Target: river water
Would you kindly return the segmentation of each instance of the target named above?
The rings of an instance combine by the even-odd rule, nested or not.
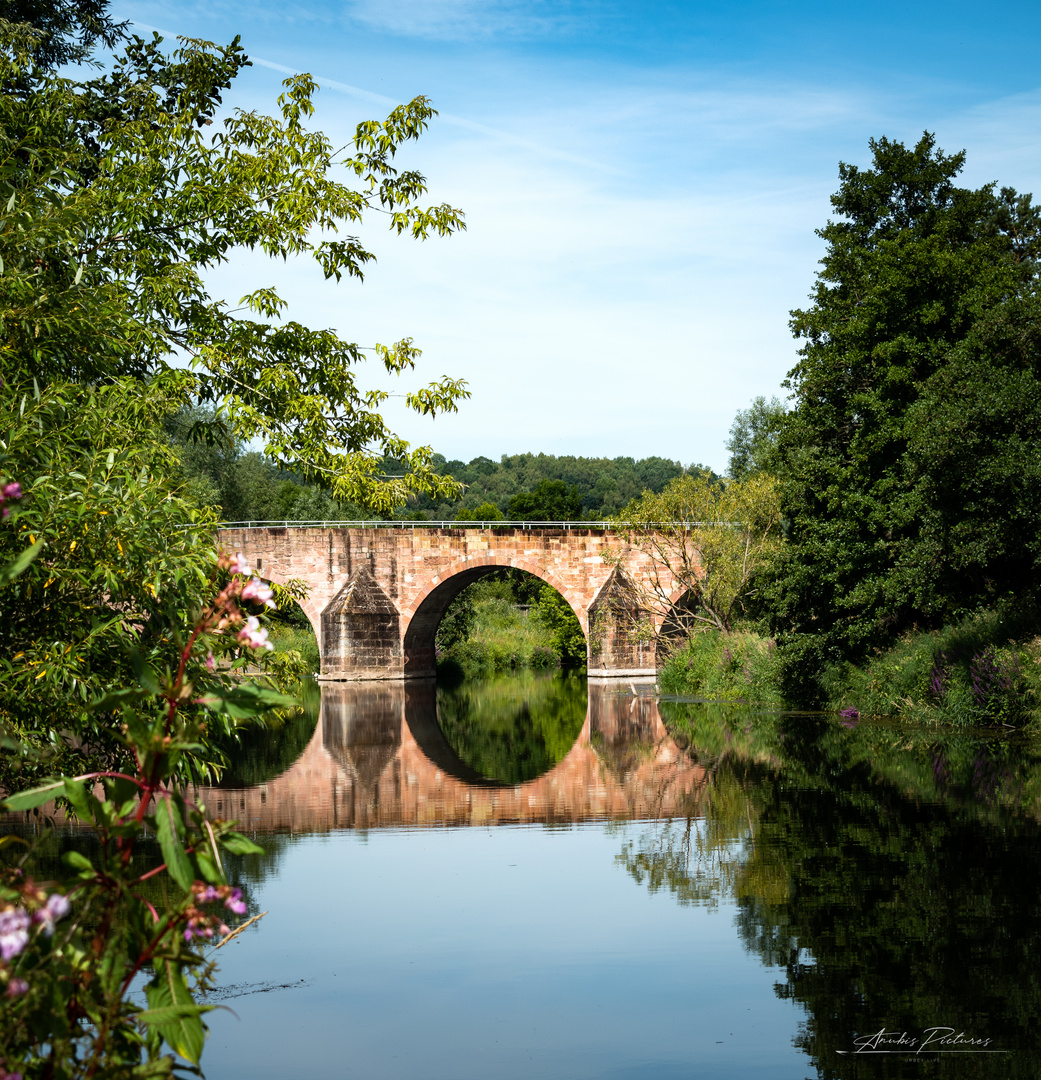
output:
[[[927,730],[654,699],[653,688],[588,684],[579,678],[521,676],[452,688],[423,684],[326,684],[319,708],[244,745],[227,785],[201,793],[211,813],[238,818],[267,854],[235,860],[232,871],[261,920],[219,952],[220,972],[203,1065],[210,1080],[358,1077],[366,1080],[782,1078],[827,1077],[1033,1077],[1041,1075],[1041,835],[1041,750],[1029,741],[979,732]]]

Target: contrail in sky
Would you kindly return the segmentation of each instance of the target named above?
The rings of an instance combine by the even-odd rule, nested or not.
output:
[[[625,175],[622,171],[588,159],[523,139],[452,114],[438,112],[438,121],[488,137],[497,141],[528,150],[540,156],[569,162],[590,169],[615,175]],[[399,100],[335,80],[315,75],[315,79],[321,87],[329,89],[375,104],[392,108],[403,103]],[[287,75],[298,75],[300,70],[249,54],[249,59],[256,65]],[[147,31],[158,33],[166,37],[178,37],[175,32],[131,20],[133,25]]]

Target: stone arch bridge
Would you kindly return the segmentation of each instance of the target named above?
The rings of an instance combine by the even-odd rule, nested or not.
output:
[[[630,634],[639,589],[655,587],[669,595],[672,584],[646,553],[627,544],[617,531],[582,526],[536,527],[515,526],[442,528],[403,525],[396,527],[336,526],[332,527],[256,526],[220,530],[219,543],[225,551],[243,553],[260,576],[275,583],[301,578],[311,591],[301,605],[314,627],[320,645],[322,678],[339,680],[416,678],[435,675],[434,634],[451,601],[469,584],[501,567],[523,569],[547,582],[563,596],[577,616],[587,640],[590,677],[652,676],[656,673],[655,646]]]

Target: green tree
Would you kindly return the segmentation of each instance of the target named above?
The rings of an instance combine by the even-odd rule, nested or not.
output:
[[[127,23],[115,24],[109,14],[107,0],[4,0],[0,13],[0,17],[12,24],[26,23],[39,33],[33,52],[34,59],[41,67],[55,68],[86,59],[99,41],[112,49],[125,32]]]
[[[730,454],[728,469],[728,476],[732,479],[743,479],[755,472],[777,473],[777,446],[781,428],[787,409],[779,399],[773,396],[768,402],[764,396],[757,396],[746,410],[739,410],[732,425],[726,447]]]
[[[7,26],[0,64],[0,259],[0,371],[9,387],[28,379],[94,381],[120,377],[153,378],[187,355],[191,365],[180,373],[182,399],[213,407],[236,438],[261,441],[266,457],[331,490],[334,496],[388,509],[419,489],[452,495],[455,485],[432,470],[430,448],[411,448],[387,427],[378,411],[389,392],[359,389],[354,370],[364,359],[363,348],[330,332],[281,319],[285,303],[272,288],[257,287],[234,308],[211,295],[203,279],[237,250],[261,250],[275,258],[312,258],[326,279],[361,278],[374,256],[355,237],[340,235],[377,211],[388,217],[392,230],[421,238],[463,228],[462,213],[447,205],[423,208],[424,176],[392,165],[397,148],[420,135],[435,112],[423,97],[395,110],[386,121],[361,123],[347,152],[339,155],[325,135],[306,129],[318,85],[306,74],[287,79],[276,117],[238,110],[220,117],[221,95],[248,62],[237,41],[224,48],[188,40],[168,57],[159,38],[132,41],[107,74],[77,85],[34,63],[33,50],[40,39],[27,29]],[[454,409],[467,392],[462,382],[446,378],[406,393],[406,405],[427,415]],[[373,350],[389,375],[412,370],[420,353],[408,338]],[[401,478],[385,480],[378,468],[385,453],[408,463]]]
[[[477,521],[499,521],[504,520],[504,516],[497,506],[489,501],[485,501],[476,507],[472,514],[472,520]]]
[[[531,491],[519,493],[510,498],[508,507],[510,517],[517,520],[554,521],[575,520],[581,517],[581,498],[576,485],[569,485],[563,481],[543,479]]]
[[[840,166],[841,186],[831,201],[839,217],[819,231],[827,246],[809,309],[793,312],[792,329],[804,343],[788,381],[796,406],[783,422],[778,451],[788,541],[777,561],[769,590],[774,628],[779,632],[793,692],[813,695],[813,677],[828,660],[858,657],[907,627],[952,622],[971,610],[1014,599],[1032,601],[1041,557],[1041,392],[1037,377],[1041,327],[1037,264],[1041,219],[1029,197],[989,185],[972,191],[954,184],[965,155],[944,155],[927,133],[912,149],[886,139],[871,142],[873,167]]]
[[[536,621],[548,629],[552,635],[554,651],[560,659],[561,665],[565,667],[581,667],[587,663],[587,644],[578,619],[570,605],[556,589],[546,583],[542,583],[532,608],[532,614]]]
[[[743,480],[721,480],[706,472],[686,475],[672,481],[659,496],[647,493],[628,507],[617,519],[627,543],[649,555],[655,571],[647,584],[631,582],[635,604],[647,631],[658,626],[669,636],[681,637],[710,627],[729,633],[745,615],[757,591],[759,576],[780,545],[779,493],[775,479],[766,474],[754,474]]]

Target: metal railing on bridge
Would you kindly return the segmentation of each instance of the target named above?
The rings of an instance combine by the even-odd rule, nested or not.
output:
[[[614,530],[695,528],[706,527],[739,527],[741,523],[718,521],[621,523],[616,521],[519,521],[499,520],[477,521],[451,519],[442,521],[419,520],[355,520],[349,521],[319,520],[305,521],[283,520],[256,520],[219,523],[218,527],[225,529],[296,528],[413,529],[476,529],[499,530],[513,529],[534,530]]]
[[[406,529],[549,529],[560,530],[591,529],[606,530],[619,528],[619,524],[608,521],[512,521],[500,520],[478,521],[451,519],[442,521],[412,520],[295,521],[285,520],[221,522],[219,527],[224,529],[277,528],[305,528]]]

